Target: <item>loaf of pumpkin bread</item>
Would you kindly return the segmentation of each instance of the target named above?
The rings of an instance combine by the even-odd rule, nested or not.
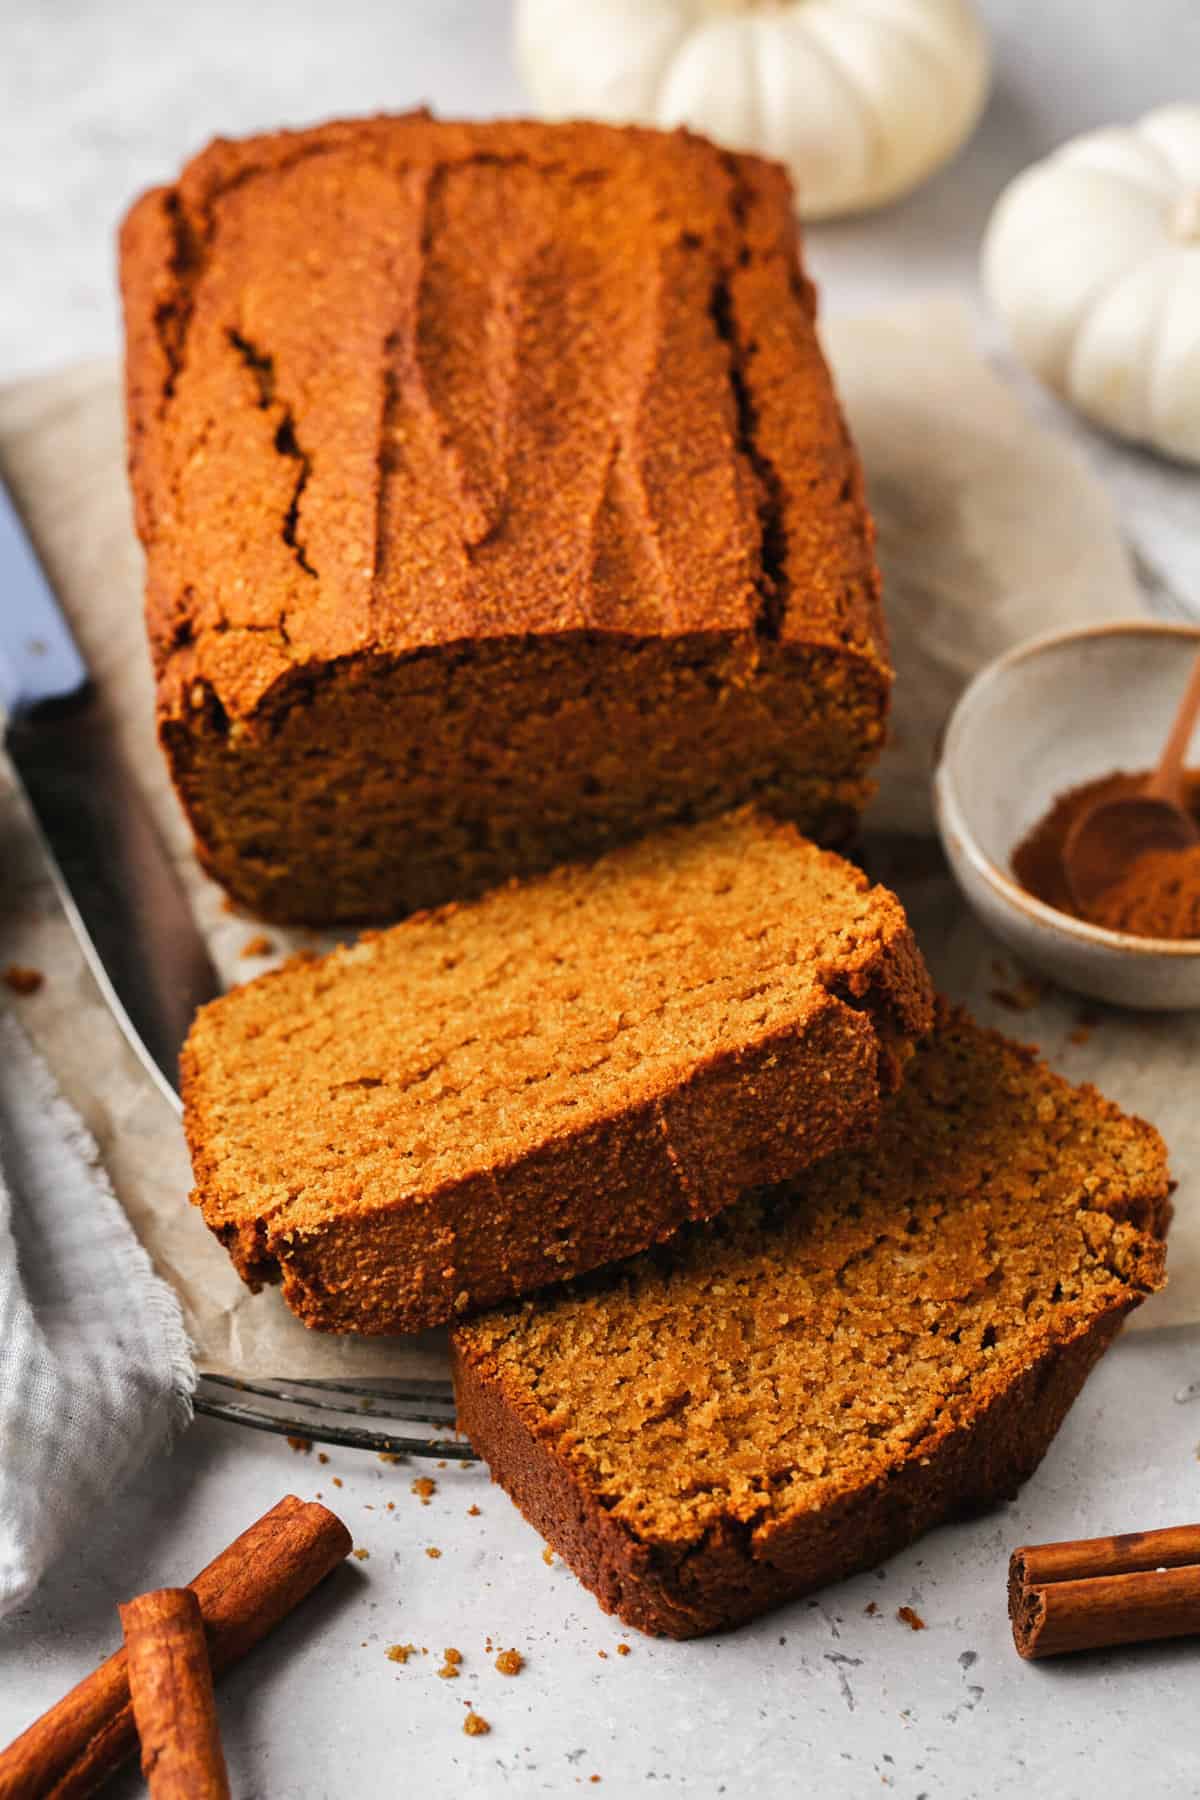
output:
[[[1163,1145],[1153,1128],[1053,1076],[1031,1053],[944,1010],[934,1036],[918,1049],[871,1147],[837,1154],[798,1180],[754,1196],[648,1254],[546,1298],[482,1316],[452,1334],[459,1424],[520,1508],[611,1612],[644,1631],[684,1638],[722,1628],[881,1560],[945,1518],[1010,1497],[1036,1467],[1090,1369],[1130,1309],[1161,1284],[1169,1186]]]
[[[708,1216],[755,1183],[776,1181],[877,1127],[881,1096],[932,1015],[928,978],[897,900],[834,854],[805,842],[791,826],[736,813],[693,827],[677,827],[586,864],[508,886],[473,903],[419,916],[322,959],[302,959],[233,991],[199,1012],[182,1057],[183,1095],[199,1207],[249,1283],[282,1278],[284,1298],[307,1325],[370,1333],[415,1330],[644,1248],[692,1218]]]
[[[800,267],[791,193],[781,169],[690,136],[585,124],[454,124],[414,114],[215,143],[132,209],[121,236],[131,483],[147,564],[147,616],[157,676],[159,732],[204,865],[247,908],[278,922],[384,921],[750,799],[828,843],[846,836],[870,790],[869,768],[881,745],[890,679],[863,481],[814,331],[814,294]]]

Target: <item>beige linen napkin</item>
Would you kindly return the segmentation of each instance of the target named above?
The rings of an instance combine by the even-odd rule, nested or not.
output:
[[[831,322],[824,334],[869,477],[887,586],[887,606],[898,677],[894,732],[866,833],[876,873],[900,888],[939,982],[988,1021],[1039,1043],[1068,1077],[1094,1080],[1122,1103],[1156,1120],[1168,1138],[1180,1184],[1169,1292],[1138,1315],[1147,1324],[1200,1319],[1200,1222],[1195,1204],[1200,1127],[1179,1074],[1200,1050],[1200,1022],[1106,1014],[1085,1043],[1071,1042],[1079,1008],[1056,995],[1017,1017],[992,995],[1015,985],[993,967],[1000,953],[961,904],[933,846],[928,780],[936,734],[953,699],[973,670],[1006,647],[1049,627],[1137,613],[1141,604],[1110,506],[1067,445],[1032,425],[1016,399],[975,353],[963,309],[937,300],[865,320]],[[187,1203],[188,1163],[179,1125],[123,1043],[81,962],[14,796],[0,791],[0,843],[16,872],[0,899],[0,960],[35,964],[49,975],[43,991],[23,1003],[22,1017],[98,1140],[111,1178],[155,1264],[178,1290],[203,1369],[249,1377],[444,1373],[440,1340],[335,1340],[308,1333],[291,1318],[274,1291],[251,1297]],[[220,892],[200,874],[152,739],[150,682],[140,623],[140,558],[128,523],[116,370],[103,362],[0,390],[0,463],[28,517],[96,675],[120,703],[127,749],[181,870],[224,980],[241,981],[275,960],[239,955],[258,927],[223,910]],[[299,940],[271,929],[276,956]]]

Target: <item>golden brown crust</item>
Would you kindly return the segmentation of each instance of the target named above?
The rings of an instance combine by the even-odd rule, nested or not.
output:
[[[286,1302],[314,1328],[378,1333],[418,1329],[630,1253],[722,1208],[747,1186],[773,1180],[871,1132],[905,1055],[931,1018],[929,981],[898,902],[836,856],[802,841],[790,827],[743,814],[665,833],[602,860],[415,918],[324,959],[302,958],[235,990],[199,1013],[182,1057],[183,1098],[199,1206],[248,1282],[282,1278]]]
[[[277,918],[345,918],[407,909],[630,836],[651,822],[708,813],[753,797],[831,837],[844,834],[869,790],[867,771],[881,743],[890,680],[863,480],[813,331],[814,297],[800,270],[787,178],[771,164],[720,152],[697,137],[585,125],[450,125],[413,114],[214,145],[132,209],[122,234],[131,482],[147,561],[147,615],[159,678],[159,728],[207,865],[248,905]],[[358,719],[362,691],[377,695],[384,724]]]
[[[1070,1089],[1026,1051],[943,1010],[935,1037],[919,1050],[875,1147],[839,1154],[773,1196],[745,1200],[712,1225],[687,1229],[670,1247],[548,1297],[456,1327],[452,1343],[459,1423],[506,1490],[609,1610],[641,1629],[683,1638],[737,1623],[789,1598],[873,1563],[947,1517],[1009,1497],[1038,1463],[1087,1373],[1132,1307],[1161,1284],[1169,1197],[1165,1157],[1158,1135],[1088,1089]]]

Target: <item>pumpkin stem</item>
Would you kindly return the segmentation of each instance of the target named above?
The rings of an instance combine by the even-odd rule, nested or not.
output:
[[[1181,242],[1200,242],[1200,187],[1186,193],[1176,206],[1172,218],[1171,225],[1172,235]]]

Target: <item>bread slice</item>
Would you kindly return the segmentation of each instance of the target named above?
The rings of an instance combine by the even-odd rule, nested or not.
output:
[[[1011,1496],[1037,1465],[1087,1374],[1131,1308],[1162,1283],[1169,1186],[1163,1144],[1152,1127],[1054,1076],[1029,1051],[944,1010],[934,1037],[917,1051],[874,1146],[834,1156],[799,1182],[752,1197],[666,1246],[551,1297],[488,1314],[452,1334],[459,1425],[523,1512],[609,1610],[640,1630],[684,1638],[726,1627],[882,1559],[949,1516]]]
[[[932,1017],[928,977],[898,901],[837,856],[805,842],[794,829],[744,813],[669,832],[602,858],[415,919],[318,960],[298,960],[223,997],[199,1012],[182,1058],[185,1123],[196,1175],[195,1200],[251,1285],[282,1277],[286,1302],[311,1327],[372,1333],[410,1331],[628,1254],[725,1205],[751,1184],[778,1180],[877,1127],[881,1092],[895,1084],[901,1059]]]

